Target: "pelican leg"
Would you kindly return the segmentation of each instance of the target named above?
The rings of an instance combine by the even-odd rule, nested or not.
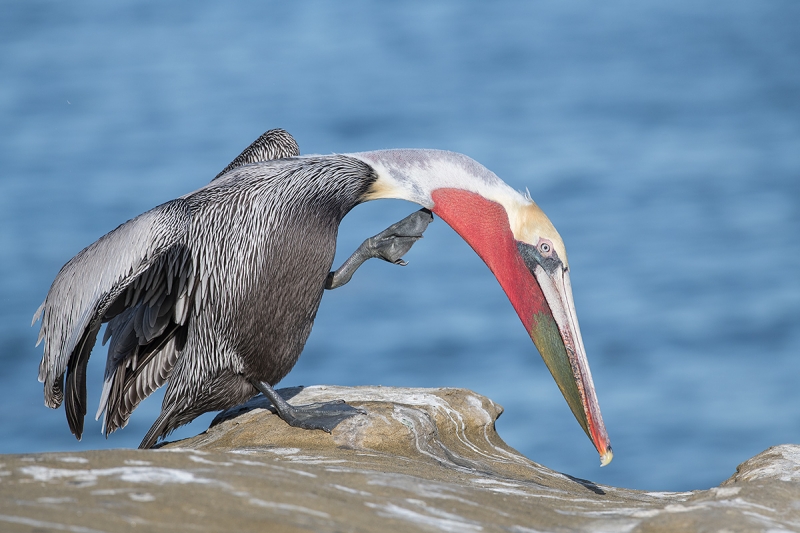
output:
[[[325,287],[327,289],[335,289],[349,282],[355,271],[366,261],[371,258],[378,258],[402,266],[407,264],[402,257],[422,235],[429,223],[434,219],[430,210],[424,208],[415,212],[376,235],[365,240],[358,248],[342,265],[339,269],[329,273]]]
[[[266,382],[252,380],[251,382],[264,396],[268,398],[276,410],[279,417],[291,426],[306,429],[320,429],[330,433],[339,423],[348,418],[360,414],[366,414],[365,410],[353,407],[347,404],[342,400],[331,402],[316,403],[299,406],[293,406],[289,404]]]

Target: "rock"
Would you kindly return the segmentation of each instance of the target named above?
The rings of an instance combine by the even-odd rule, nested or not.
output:
[[[738,483],[758,481],[769,481],[800,482],[800,446],[792,445],[782,445],[772,447],[738,466],[734,475],[721,485],[726,486]]]
[[[152,450],[119,450],[2,456],[0,464],[0,531],[348,531],[498,531],[522,533],[541,531],[623,531],[646,532],[699,531],[800,531],[800,446],[775,446],[739,466],[734,476],[715,489],[682,493],[651,493],[598,485],[550,470],[525,458],[506,445],[494,431],[494,422],[503,409],[485,397],[460,389],[424,389],[311,387],[279,391],[295,405],[341,398],[367,410],[368,415],[354,417],[340,424],[331,434],[290,428],[269,411],[269,404],[261,397],[219,415],[205,433]]]

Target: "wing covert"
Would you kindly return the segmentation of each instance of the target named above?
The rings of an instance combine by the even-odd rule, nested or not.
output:
[[[245,165],[277,159],[292,157],[300,155],[299,146],[293,137],[286,131],[280,128],[276,128],[268,131],[263,134],[250,145],[216,176],[212,181],[216,180],[232,169]]]

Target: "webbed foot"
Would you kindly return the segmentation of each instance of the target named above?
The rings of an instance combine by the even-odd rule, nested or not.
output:
[[[429,223],[434,219],[430,210],[424,208],[415,212],[376,235],[365,240],[353,254],[336,271],[330,272],[326,281],[325,289],[332,289],[340,287],[350,281],[355,271],[366,261],[371,258],[378,258],[402,266],[408,264],[402,258],[422,235]]]
[[[350,417],[361,414],[366,414],[365,410],[351,406],[340,400],[335,402],[316,403],[299,406],[292,406],[291,418],[280,417],[291,426],[306,429],[320,429],[329,433],[340,423]]]
[[[346,419],[359,414],[366,414],[365,410],[348,405],[342,400],[295,406],[288,404],[268,383],[254,380],[250,382],[271,401],[276,410],[279,417],[291,426],[306,429],[320,429],[329,433],[340,423]]]

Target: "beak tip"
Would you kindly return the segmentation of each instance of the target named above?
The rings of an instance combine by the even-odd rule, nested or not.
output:
[[[613,452],[611,448],[612,447],[608,447],[605,453],[601,454],[600,459],[600,466],[602,467],[606,466],[612,461],[613,457]]]

